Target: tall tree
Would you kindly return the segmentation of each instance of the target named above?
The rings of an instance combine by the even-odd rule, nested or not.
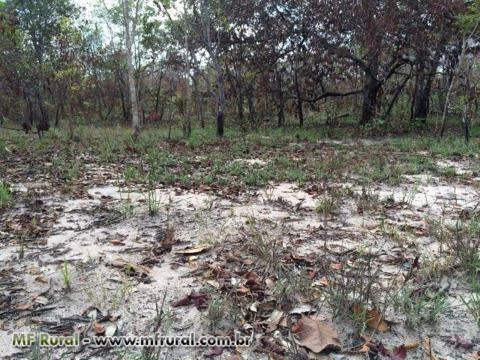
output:
[[[135,67],[133,62],[132,43],[132,39],[135,35],[136,27],[136,20],[132,20],[130,12],[131,7],[128,0],[122,0],[125,37],[125,46],[127,61],[127,68],[130,99],[132,118],[132,125],[134,137],[138,136],[140,129],[140,122],[138,100],[138,95],[135,77]],[[138,14],[139,0],[136,1],[137,9],[136,14]]]

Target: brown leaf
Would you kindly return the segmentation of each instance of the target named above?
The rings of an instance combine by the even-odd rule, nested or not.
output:
[[[407,355],[407,351],[404,345],[400,345],[402,346],[397,347],[393,350],[393,354],[391,355],[391,359],[394,360],[402,360],[406,359]]]
[[[204,293],[199,292],[199,293],[192,291],[190,294],[178,300],[171,303],[172,307],[176,307],[187,306],[193,304],[194,304],[197,309],[203,309],[207,307],[208,295]]]
[[[318,269],[314,269],[310,270],[307,276],[309,280],[313,280],[316,276],[318,272]]]
[[[194,248],[179,250],[175,251],[175,254],[186,255],[195,255],[203,252],[210,249],[212,246],[208,244],[203,244],[205,245],[200,245]]]
[[[241,285],[237,288],[237,292],[238,292],[245,295],[246,294],[252,293],[250,292],[252,291],[248,288],[242,285]]]
[[[461,338],[457,335],[455,333],[455,335],[448,337],[441,337],[445,342],[449,344],[454,346],[456,348],[461,348],[467,350],[471,350],[474,346],[474,345],[471,341]]]
[[[420,344],[418,343],[420,342],[414,342],[412,343],[408,343],[404,345],[405,348],[408,352],[408,350],[412,350],[418,348]]]
[[[105,332],[105,326],[95,321],[94,321],[92,325],[92,329],[95,335],[103,335]]]
[[[387,323],[383,318],[381,314],[377,310],[373,309],[372,310],[368,310],[368,316],[367,325],[372,328],[377,330],[380,332],[386,332],[390,330],[390,326]]]
[[[371,328],[375,329],[380,332],[386,332],[390,330],[390,326],[388,324],[383,318],[380,312],[375,309],[370,309],[372,310],[367,310],[367,325]],[[354,304],[352,307],[354,314],[359,315],[365,312],[364,306],[359,304]]]
[[[342,270],[343,268],[343,264],[341,263],[331,263],[330,265],[330,269],[333,270]]]
[[[15,307],[16,310],[23,311],[29,310],[33,305],[33,303],[29,303],[31,304],[17,304]]]
[[[298,322],[300,327],[297,329],[295,340],[298,344],[309,349],[315,353],[319,353],[325,349],[340,350],[341,348],[341,344],[337,333],[326,324],[319,320],[308,317],[302,317]]]
[[[205,358],[206,357],[209,358],[209,357],[213,357],[217,356],[222,355],[223,351],[224,348],[220,347],[216,346],[218,347],[211,347],[207,352],[203,354]]]
[[[125,244],[122,240],[118,239],[114,239],[110,240],[110,243],[116,246],[124,246]]]
[[[40,275],[36,277],[35,280],[36,281],[43,283],[48,283],[48,277],[44,275]]]
[[[470,356],[471,359],[476,360],[480,360],[480,351],[479,351],[475,353]]]
[[[244,275],[245,279],[247,279],[247,282],[256,283],[258,282],[258,275],[253,271],[249,271]]]
[[[430,338],[429,339],[428,337],[423,340],[422,345],[425,354],[428,359],[429,357],[429,360],[438,360],[437,356],[433,352],[431,343]]]
[[[190,295],[187,295],[182,298],[171,303],[172,307],[176,307],[187,306],[191,304],[191,302]]]
[[[256,349],[257,351],[269,354],[273,354],[284,355],[285,353],[285,349],[280,345],[278,343],[276,339],[269,337],[262,337],[259,344]]]

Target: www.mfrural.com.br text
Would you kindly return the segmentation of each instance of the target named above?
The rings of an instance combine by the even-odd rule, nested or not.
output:
[[[158,333],[151,336],[106,336],[80,337],[80,334],[75,334],[71,336],[59,336],[46,333],[14,333],[12,336],[12,345],[16,347],[28,347],[37,343],[42,347],[73,347],[81,345],[92,345],[96,347],[120,347],[124,346],[147,347],[233,347],[241,346],[246,347],[251,345],[253,341],[253,336],[243,336],[239,332],[235,332],[234,336],[230,337],[222,336],[202,336],[192,333],[182,336],[166,336]]]

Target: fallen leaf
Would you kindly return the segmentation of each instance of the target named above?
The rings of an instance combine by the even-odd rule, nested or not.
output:
[[[331,263],[330,265],[330,269],[333,270],[342,270],[343,268],[343,264],[341,263]]]
[[[206,244],[202,245],[201,245],[194,248],[187,249],[177,250],[174,252],[175,254],[184,255],[193,255],[198,254],[210,249],[213,246]]]
[[[249,294],[251,291],[250,289],[242,285],[241,285],[237,288],[237,292],[238,292],[245,295],[245,294]]]
[[[216,289],[219,289],[220,287],[220,285],[218,281],[214,280],[209,280],[205,282],[210,285]]]
[[[190,295],[187,295],[182,298],[171,303],[172,307],[178,307],[187,306],[191,304],[191,300]]]
[[[114,239],[110,240],[110,243],[116,246],[124,246],[125,244],[122,240],[118,239]]]
[[[270,332],[276,330],[282,319],[285,316],[284,312],[277,310],[273,310],[273,311],[270,316],[266,321],[265,319],[265,323],[267,326],[267,332]]]
[[[23,311],[29,310],[33,305],[34,304],[17,304],[15,307],[16,310]]]
[[[426,337],[422,342],[422,346],[426,356],[430,360],[438,360],[437,356],[434,353],[432,349],[430,338]]]
[[[43,283],[48,283],[48,277],[44,275],[40,275],[36,277],[35,276],[35,281],[37,281]]]
[[[393,350],[393,354],[391,355],[391,359],[394,360],[402,360],[406,359],[407,355],[407,351],[404,345],[400,345],[402,346],[397,347]]]
[[[172,307],[176,307],[187,306],[193,304],[194,304],[197,309],[203,309],[207,307],[208,295],[204,293],[192,291],[189,295],[187,295],[180,299],[171,303]]]
[[[370,309],[372,310],[367,310],[367,325],[371,328],[375,329],[380,332],[386,332],[390,330],[390,326],[388,324],[383,318],[380,312],[375,309]],[[362,305],[354,304],[352,308],[354,314],[359,315],[364,313],[365,309]]]
[[[95,321],[94,321],[92,325],[92,329],[95,335],[103,335],[105,332],[105,326]]]
[[[311,305],[307,304],[302,304],[298,306],[297,306],[290,311],[289,313],[292,315],[306,314],[310,313],[314,311],[314,309]]]
[[[318,269],[313,269],[309,271],[307,276],[309,280],[313,280],[316,276],[318,272]]]
[[[260,344],[257,346],[256,351],[269,354],[276,354],[283,355],[285,354],[285,350],[282,346],[278,344],[278,340],[270,337],[262,337],[260,341]],[[276,357],[271,356],[275,359]]]
[[[218,347],[210,347],[208,351],[207,352],[203,354],[203,356],[209,358],[209,357],[213,357],[217,356],[222,355],[224,348],[220,347],[216,346]]]
[[[372,310],[368,310],[368,317],[367,324],[368,326],[377,330],[381,332],[386,332],[390,330],[390,327],[382,317],[382,316],[377,310],[373,309]]]
[[[304,316],[297,322],[295,339],[296,343],[307,348],[315,353],[319,353],[326,349],[337,350],[341,350],[341,344],[337,333],[326,324],[319,320]]]
[[[420,342],[415,342],[411,343],[408,343],[404,345],[405,349],[408,350],[412,350],[418,348],[420,344],[418,343]]]

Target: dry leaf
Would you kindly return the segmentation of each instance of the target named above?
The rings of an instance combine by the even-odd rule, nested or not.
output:
[[[331,263],[330,265],[330,269],[333,270],[342,270],[343,268],[343,264],[341,263]]]
[[[418,343],[420,342],[415,342],[411,343],[408,343],[404,345],[405,349],[408,350],[412,350],[418,348],[420,344]]]
[[[273,310],[272,314],[270,316],[265,322],[266,325],[267,323],[267,331],[270,332],[276,330],[282,319],[285,315],[284,312],[277,310]]]
[[[367,310],[367,325],[371,328],[375,329],[380,332],[386,332],[390,330],[390,326],[388,324],[383,318],[380,312],[374,309],[370,309],[372,310]],[[361,314],[366,310],[363,306],[358,304],[354,304],[352,308],[353,312],[357,315]]]
[[[23,311],[29,310],[33,305],[34,304],[17,304],[15,307],[16,310]]]
[[[122,240],[118,239],[114,239],[110,240],[110,243],[116,246],[124,246],[125,244]]]
[[[175,251],[175,254],[186,255],[193,255],[198,254],[210,249],[213,246],[206,244],[202,245],[201,245],[194,248],[178,250]]]
[[[393,360],[402,360],[406,359],[407,355],[407,351],[404,345],[400,345],[402,346],[397,347],[393,350],[393,354],[389,357]]]
[[[432,349],[431,344],[430,338],[425,338],[422,342],[422,346],[424,350],[426,356],[431,360],[438,360]]]
[[[390,330],[390,326],[387,323],[383,318],[381,314],[377,310],[373,309],[372,310],[368,310],[368,319],[367,324],[368,326],[377,330],[380,332],[386,332]]]
[[[220,285],[218,281],[214,280],[209,280],[205,282],[210,285],[216,289],[219,289],[220,287]]]
[[[43,283],[48,283],[48,277],[44,275],[40,275],[36,277],[35,280],[36,281]]]
[[[300,345],[309,349],[315,353],[319,353],[325,349],[340,350],[341,348],[341,344],[337,333],[331,327],[319,320],[308,317],[302,317],[297,323],[295,328],[296,332],[295,341]]]
[[[105,329],[104,325],[97,323],[99,322],[94,321],[92,325],[92,328],[95,335],[101,335],[105,333]]]

